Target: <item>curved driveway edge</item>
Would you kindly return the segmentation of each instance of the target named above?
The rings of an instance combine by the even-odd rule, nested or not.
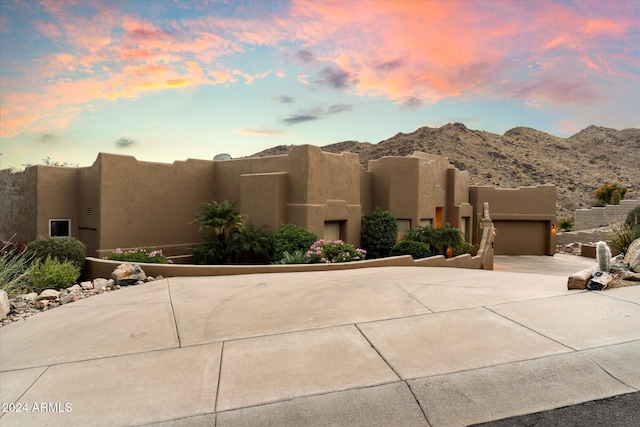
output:
[[[472,424],[541,411],[640,390],[640,287],[613,289],[601,293],[566,290],[566,276],[555,263],[555,274],[517,273],[496,258],[496,271],[437,268],[387,267],[341,271],[165,279],[82,300],[0,328],[0,398],[8,411],[0,414],[2,427],[40,425],[126,425],[231,426],[282,425],[443,426]],[[533,257],[526,262],[531,270],[544,271],[555,257]]]

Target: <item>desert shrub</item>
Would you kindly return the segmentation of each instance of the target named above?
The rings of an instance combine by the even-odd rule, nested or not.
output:
[[[479,245],[464,241],[461,245],[458,246],[453,248],[454,252],[454,256],[456,256],[464,254],[469,254],[473,256],[477,254],[479,247]]]
[[[230,233],[228,250],[231,255],[231,263],[269,263],[271,254],[273,251],[273,238],[272,234],[264,230],[265,226],[258,227],[249,222],[241,230],[237,229]]]
[[[424,243],[429,249],[431,255],[446,255],[447,248],[451,248],[454,252],[467,253],[469,252],[459,252],[462,250],[471,250],[471,247],[465,246],[465,241],[461,231],[447,224],[436,229],[431,226],[418,227],[410,230],[404,236],[403,241],[414,241]]]
[[[40,292],[44,289],[50,288],[59,289],[68,287],[74,284],[80,275],[80,268],[68,261],[60,261],[54,257],[48,256],[44,261],[38,260],[32,267],[26,277],[30,287],[36,292]]]
[[[4,290],[10,298],[31,291],[27,279],[31,266],[31,261],[32,257],[27,253],[16,249],[15,245],[10,242],[5,242],[0,245],[0,289]]]
[[[403,241],[414,241],[426,244],[431,254],[435,254],[437,250],[438,243],[436,229],[429,225],[430,226],[425,226],[414,228],[408,231],[404,236]]]
[[[294,253],[299,250],[307,251],[313,243],[320,239],[315,233],[314,233],[304,228],[304,227],[293,224],[286,224],[282,223],[279,227],[273,237],[274,250],[273,251],[273,259],[276,261],[282,260],[284,252]]]
[[[413,259],[417,259],[424,258],[431,256],[431,253],[428,246],[424,243],[416,241],[408,240],[403,240],[398,243],[394,245],[390,252],[391,256],[407,255],[411,255]]]
[[[388,212],[377,207],[374,211],[362,217],[361,236],[361,242],[362,248],[366,250],[369,258],[378,258],[388,256],[396,243],[398,227],[396,218]]]
[[[106,258],[110,260],[130,262],[141,263],[153,263],[166,264],[170,262],[163,254],[161,249],[145,248],[141,248],[124,251],[118,247],[114,252],[108,254]]]
[[[463,245],[465,241],[463,236],[461,232],[456,228],[447,224],[439,228],[435,229],[436,233],[436,237],[437,245],[436,243],[437,253],[442,254],[446,254],[447,249],[450,248],[455,251],[455,249]]]
[[[337,263],[364,260],[366,257],[366,250],[355,247],[340,240],[332,241],[326,241],[322,239],[313,243],[306,254],[312,263]]]
[[[617,183],[613,182],[614,183],[607,183],[598,188],[594,193],[595,201],[594,206],[603,206],[607,204],[618,205],[622,199],[623,200],[627,192],[627,188],[623,187]]]
[[[227,262],[227,257],[228,251],[224,243],[215,237],[211,238],[207,238],[202,242],[193,246],[191,250],[192,257],[194,264],[207,265],[212,265],[223,264]]]
[[[612,231],[608,235],[611,246],[619,251],[625,255],[629,247],[632,242],[640,237],[640,226],[636,225],[630,225],[625,222],[623,222],[612,225]]]
[[[307,252],[303,250],[298,250],[291,253],[287,251],[283,252],[282,257],[277,261],[273,264],[306,264],[311,262],[311,258],[307,257]]]
[[[625,222],[627,225],[632,226],[640,227],[640,204],[629,211],[626,217]]]
[[[86,254],[86,248],[84,244],[77,239],[70,237],[51,237],[36,240],[29,243],[24,250],[33,257],[34,261],[38,260],[43,261],[50,257],[56,259],[61,262],[68,261],[81,270],[84,266]]]
[[[564,216],[560,218],[558,222],[558,226],[560,230],[565,232],[572,231],[574,226],[574,220],[571,218]]]

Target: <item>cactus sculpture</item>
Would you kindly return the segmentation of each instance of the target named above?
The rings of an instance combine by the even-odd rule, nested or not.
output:
[[[596,252],[599,270],[605,272],[609,272],[611,268],[611,252],[607,244],[603,241],[599,241],[596,246]]]

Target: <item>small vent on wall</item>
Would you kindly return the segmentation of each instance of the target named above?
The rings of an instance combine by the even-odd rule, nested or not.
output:
[[[92,207],[88,207],[87,210],[87,215],[90,219],[92,217],[93,211]]]

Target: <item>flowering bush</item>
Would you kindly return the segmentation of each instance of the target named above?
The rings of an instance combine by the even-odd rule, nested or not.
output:
[[[163,254],[161,249],[143,248],[135,249],[127,251],[123,251],[121,248],[117,248],[115,251],[109,254],[104,258],[110,260],[131,262],[146,263],[158,263],[163,264],[172,263],[172,261],[167,259]]]
[[[22,241],[16,242],[12,242],[11,240],[4,242],[0,239],[0,255],[5,255],[7,254],[12,255],[16,255],[23,252],[27,246],[27,242]]]
[[[346,243],[341,240],[331,241],[332,240],[326,241],[322,239],[313,243],[306,255],[312,263],[337,263],[364,260],[366,257],[366,251]]]

